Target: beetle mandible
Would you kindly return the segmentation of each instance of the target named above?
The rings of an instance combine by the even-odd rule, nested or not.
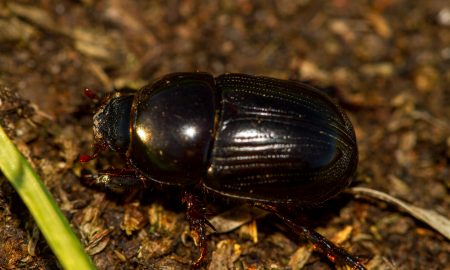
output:
[[[356,269],[365,269],[363,265],[350,255],[310,228],[296,223],[290,216],[295,207],[308,207],[318,205],[333,197],[348,186],[357,166],[358,154],[355,135],[352,124],[341,108],[317,88],[303,82],[242,74],[226,74],[215,77],[208,73],[198,72],[169,74],[138,91],[118,90],[104,97],[94,116],[94,154],[81,156],[80,161],[85,162],[94,158],[103,150],[108,148],[121,154],[128,164],[124,169],[109,169],[83,176],[88,182],[108,188],[130,187],[152,182],[182,187],[184,191],[183,200],[187,205],[187,217],[193,230],[199,235],[200,256],[192,265],[199,268],[207,253],[205,230],[207,225],[211,225],[205,217],[204,207],[196,191],[201,190],[224,197],[244,201],[274,213],[298,234],[312,242],[332,260],[336,259]],[[87,95],[96,98],[88,90]]]

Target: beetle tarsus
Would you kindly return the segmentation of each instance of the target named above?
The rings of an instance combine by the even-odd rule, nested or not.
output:
[[[315,230],[303,225],[300,225],[296,222],[290,218],[287,209],[282,209],[276,206],[268,204],[262,204],[258,203],[254,205],[263,209],[273,213],[276,215],[298,235],[303,238],[307,240],[313,244],[314,249],[317,249],[325,255],[326,255],[329,260],[334,263],[337,262],[345,264],[351,267],[351,269],[358,270],[364,270],[366,269],[362,263],[343,249],[337,246],[326,238],[317,232]]]
[[[206,257],[207,253],[207,244],[206,240],[204,241],[200,240],[199,244],[200,254],[198,258],[195,262],[192,263],[192,269],[196,269],[200,267],[203,263]],[[203,241],[203,245],[202,247],[202,243]]]
[[[309,241],[312,242],[315,248],[320,250],[320,252],[324,253],[330,261],[335,262],[345,263],[353,269],[358,270],[365,270],[366,268],[355,258],[343,249],[337,246],[333,243],[314,230],[305,226],[297,224],[293,221],[285,216],[278,213],[276,213],[291,229],[299,235],[305,238]]]
[[[200,254],[198,258],[192,264],[193,269],[199,268],[203,263],[207,255],[207,244],[206,229],[206,225],[210,226],[214,231],[215,229],[211,223],[206,219],[205,214],[205,208],[203,203],[198,197],[193,194],[189,192],[185,191],[182,200],[187,206],[186,216],[190,224],[191,233],[195,241],[199,248]]]

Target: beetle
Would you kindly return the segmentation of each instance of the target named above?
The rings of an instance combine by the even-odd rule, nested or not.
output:
[[[243,201],[272,212],[282,219],[293,231],[310,241],[333,261],[337,260],[357,269],[365,269],[362,263],[307,226],[297,224],[292,217],[292,209],[317,206],[335,196],[349,185],[357,166],[358,154],[354,129],[347,115],[332,99],[310,84],[292,80],[282,80],[268,77],[229,73],[215,77],[205,72],[170,73],[137,91],[117,90],[103,98],[93,118],[94,144],[94,154],[80,156],[80,162],[87,162],[107,148],[120,154],[128,164],[124,169],[109,169],[83,176],[88,182],[108,188],[134,187],[152,182],[180,187],[185,192],[182,199],[187,205],[187,217],[192,229],[199,237],[200,255],[192,267],[200,267],[207,253],[206,240],[206,226],[212,226],[205,217],[205,210],[198,194],[199,190],[222,197]],[[94,99],[99,99],[87,89],[85,94]]]

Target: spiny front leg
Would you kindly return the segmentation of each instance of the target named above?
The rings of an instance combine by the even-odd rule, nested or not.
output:
[[[198,197],[191,193],[185,190],[182,200],[183,203],[186,203],[187,207],[186,215],[188,220],[190,224],[191,233],[194,239],[200,250],[200,254],[198,258],[192,265],[193,268],[199,268],[202,264],[207,254],[207,246],[206,229],[206,225],[210,226],[214,231],[215,229],[211,223],[206,219],[205,214],[205,208],[204,204]]]

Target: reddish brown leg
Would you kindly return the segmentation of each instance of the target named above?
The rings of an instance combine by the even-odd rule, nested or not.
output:
[[[276,206],[265,204],[261,204],[257,203],[256,206],[271,212],[277,215],[281,219],[298,235],[306,239],[312,243],[315,249],[318,249],[327,256],[330,261],[335,262],[339,262],[347,265],[356,270],[365,270],[366,268],[355,258],[346,251],[344,249],[340,248],[330,241],[318,233],[314,230],[306,226],[300,225],[292,220],[293,219],[288,218],[289,212],[287,209],[281,209]]]
[[[197,243],[200,251],[200,254],[197,260],[192,264],[192,268],[199,268],[205,260],[207,253],[206,225],[207,225],[214,229],[213,225],[206,219],[205,214],[205,208],[203,203],[198,197],[187,191],[185,191],[182,200],[187,206],[187,210],[186,215],[188,220],[190,224],[191,232]]]

